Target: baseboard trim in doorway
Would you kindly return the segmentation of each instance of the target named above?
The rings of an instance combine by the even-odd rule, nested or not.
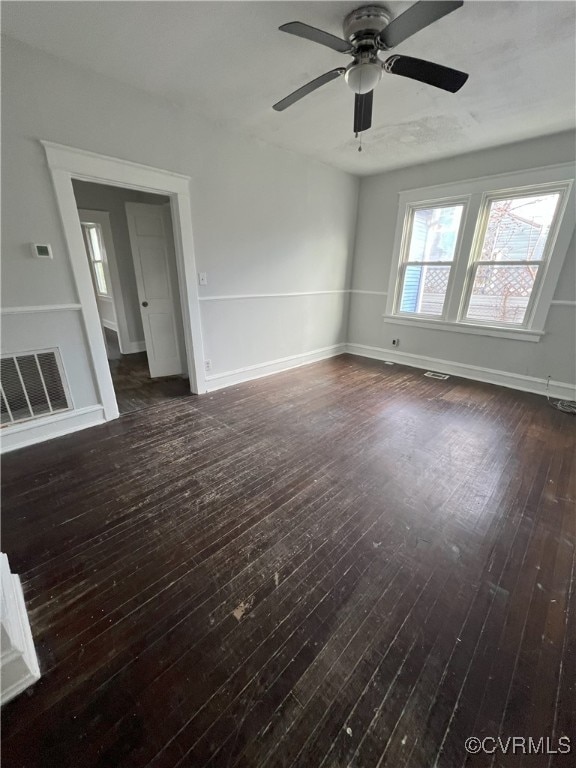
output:
[[[133,354],[142,352],[146,351],[145,341],[137,341],[135,342],[130,342],[122,344],[121,354]]]
[[[95,405],[59,414],[55,414],[44,418],[31,420],[3,428],[1,434],[1,453],[5,453],[68,434],[87,428],[99,425],[105,422],[104,411],[102,405]]]
[[[547,395],[547,380],[499,370],[483,368],[476,366],[440,359],[366,345],[354,343],[348,343],[345,350],[351,354],[384,361],[389,361],[420,369],[433,371],[532,393],[543,395]],[[568,382],[550,380],[548,394],[554,398],[574,400],[576,396],[576,387]]]
[[[245,367],[222,373],[206,376],[206,384],[208,392],[267,376],[340,355],[346,351],[346,343],[341,343],[308,352],[277,359],[263,363]]]

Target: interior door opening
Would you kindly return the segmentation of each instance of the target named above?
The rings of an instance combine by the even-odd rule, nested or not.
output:
[[[73,180],[73,187],[112,380],[120,415],[172,398],[190,394],[172,223],[169,197],[95,183]]]

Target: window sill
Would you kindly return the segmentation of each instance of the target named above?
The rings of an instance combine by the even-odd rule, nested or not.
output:
[[[454,322],[443,320],[437,320],[415,317],[402,317],[395,315],[383,315],[385,322],[402,325],[421,327],[429,329],[463,333],[467,334],[510,339],[521,341],[539,342],[541,338],[546,334],[542,331],[529,330],[524,328],[506,328],[471,324],[460,322]]]

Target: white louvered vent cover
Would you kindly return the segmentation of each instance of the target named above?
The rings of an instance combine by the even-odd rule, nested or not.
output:
[[[59,351],[55,349],[3,356],[0,365],[1,390],[0,394],[1,410],[1,423],[3,427],[8,425],[26,420],[38,418],[71,409],[71,405]]]

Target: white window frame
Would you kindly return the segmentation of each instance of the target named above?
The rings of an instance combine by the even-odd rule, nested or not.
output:
[[[104,239],[104,235],[102,227],[99,222],[91,221],[81,221],[82,231],[90,264],[91,271],[95,290],[98,296],[104,299],[112,300],[111,280],[109,272],[107,254]],[[95,228],[97,235],[102,259],[96,259],[88,229]],[[95,267],[96,263],[101,263],[102,267],[106,291],[102,291],[99,284],[98,275]]]
[[[449,298],[452,293],[455,273],[461,251],[463,233],[468,210],[469,196],[451,197],[438,200],[420,201],[416,203],[407,203],[404,210],[402,240],[396,272],[397,276],[394,293],[393,313],[397,316],[403,318],[427,319],[441,321],[447,318]],[[414,214],[417,210],[435,208],[453,207],[457,205],[462,205],[463,209],[453,257],[452,261],[448,262],[435,261],[431,262],[409,261],[408,256],[411,242]],[[433,266],[450,266],[450,272],[447,289],[442,312],[440,315],[432,315],[428,313],[418,313],[400,312],[400,306],[402,297],[403,277],[408,264],[423,264]]]
[[[465,333],[538,342],[545,332],[545,323],[576,222],[574,196],[574,164],[561,164],[512,173],[472,179],[438,186],[400,192],[394,249],[391,264],[387,302],[384,316],[385,322],[440,329]],[[547,241],[544,260],[538,272],[523,324],[494,324],[465,318],[478,254],[481,249],[490,202],[495,198],[529,193],[531,187],[534,192],[561,192],[555,220]],[[407,239],[411,229],[411,211],[420,208],[461,203],[466,201],[446,295],[443,316],[399,313],[401,273],[408,245]]]

